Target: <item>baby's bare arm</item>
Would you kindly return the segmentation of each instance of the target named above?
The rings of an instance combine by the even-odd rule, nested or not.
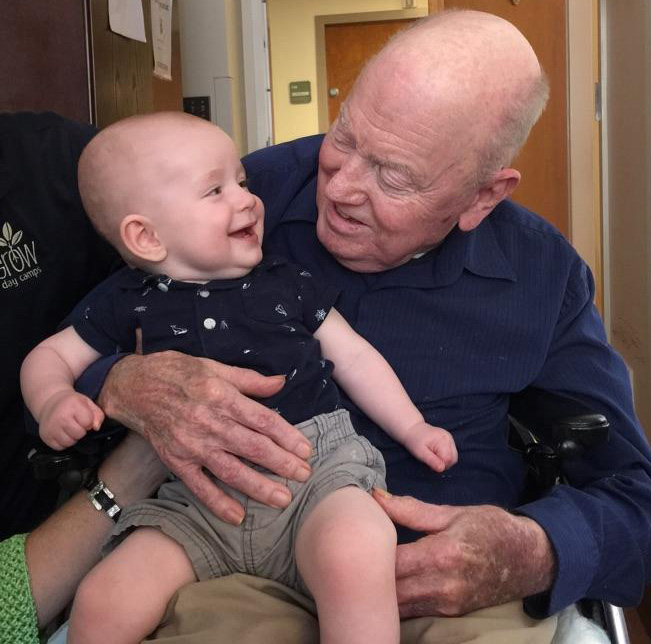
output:
[[[437,471],[441,471],[457,462],[457,453],[451,435],[443,429],[426,424],[421,413],[411,400],[394,371],[381,354],[361,336],[354,331],[336,310],[332,309],[315,334],[321,345],[323,355],[334,362],[333,377],[359,407],[391,436],[406,447],[413,455]]]
[[[42,438],[47,444],[56,449],[61,449],[69,446],[84,435],[85,431],[91,428],[97,429],[103,420],[103,414],[95,404],[86,397],[76,393],[73,386],[74,382],[87,366],[101,355],[85,343],[71,326],[60,332],[43,341],[29,353],[22,365],[20,377],[23,397],[30,411],[39,423]]]

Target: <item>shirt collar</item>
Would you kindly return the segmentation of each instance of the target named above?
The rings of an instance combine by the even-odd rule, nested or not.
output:
[[[186,282],[175,280],[163,274],[151,274],[137,268],[126,268],[117,285],[125,290],[140,290],[144,291],[155,288],[163,292],[171,290],[227,290],[235,288],[241,288],[250,278],[253,272],[265,272],[273,267],[288,263],[283,257],[271,255],[264,257],[260,263],[248,274],[238,278],[213,280],[204,284],[193,282]]]
[[[511,265],[505,256],[498,242],[489,216],[475,230],[464,232],[455,227],[440,245],[419,258],[415,258],[403,265],[380,273],[366,275],[365,279],[371,290],[396,287],[429,288],[441,288],[455,283],[461,276],[464,270],[478,276],[493,279],[502,279],[514,282],[518,280]]]

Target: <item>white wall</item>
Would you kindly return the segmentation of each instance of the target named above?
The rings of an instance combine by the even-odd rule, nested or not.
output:
[[[241,23],[240,5],[238,0],[179,0],[183,96],[209,96],[211,100],[211,119],[233,137],[240,151],[246,151],[246,124],[244,116],[244,98],[242,68]]]
[[[602,3],[606,56],[606,108],[607,120],[606,161],[607,165],[606,188],[609,225],[607,232],[610,278],[610,328],[612,342],[625,358],[633,374],[637,411],[647,433],[651,437],[651,242],[651,6],[647,0],[608,0]]]

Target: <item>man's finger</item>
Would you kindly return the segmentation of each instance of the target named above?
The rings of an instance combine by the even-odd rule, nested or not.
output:
[[[232,366],[210,360],[211,365],[211,370],[219,377],[227,381],[235,387],[243,394],[260,398],[268,397],[278,392],[284,386],[285,378],[282,374],[271,376],[265,376],[251,369]]]
[[[396,523],[416,531],[431,533],[440,531],[448,525],[454,509],[449,506],[436,505],[425,503],[409,496],[394,496],[385,491],[378,488],[373,488],[373,496],[382,507],[390,518]]]
[[[219,480],[252,498],[272,507],[281,509],[287,506],[291,500],[291,492],[286,486],[251,468],[237,458],[227,453],[223,452],[206,464],[208,470],[219,473]]]
[[[225,452],[247,460],[260,466],[279,476],[302,482],[307,481],[311,474],[311,469],[307,462],[277,445],[264,435],[257,434],[246,428],[233,424],[228,436],[224,440]],[[211,457],[220,459],[223,452],[206,456],[204,465],[220,478],[238,489],[243,489],[233,480],[226,480],[222,471],[218,468],[224,464],[220,463],[213,466]],[[251,468],[244,468],[248,471]]]
[[[239,396],[229,406],[228,410],[231,415],[232,419],[262,435],[268,437],[277,446],[292,453],[302,459],[308,459],[312,451],[311,445],[307,438],[297,429],[278,414],[259,403],[244,396]],[[258,459],[264,455],[260,454],[257,459],[255,454],[247,454],[238,452],[238,454],[266,467],[277,474],[284,475],[268,461],[262,462]],[[272,457],[277,462],[277,449]]]
[[[190,470],[186,470],[183,474],[177,473],[179,477],[195,496],[215,514],[219,518],[234,525],[240,525],[244,518],[245,514],[244,508],[236,501],[230,497],[213,482],[209,478],[200,468]]]

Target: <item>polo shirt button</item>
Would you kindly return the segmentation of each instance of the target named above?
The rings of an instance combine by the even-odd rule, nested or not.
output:
[[[216,325],[216,321],[212,318],[206,318],[203,322],[204,327],[209,330],[211,330],[215,329]]]
[[[209,297],[210,293],[208,290],[204,289],[198,291],[198,295],[203,298],[205,298]]]

